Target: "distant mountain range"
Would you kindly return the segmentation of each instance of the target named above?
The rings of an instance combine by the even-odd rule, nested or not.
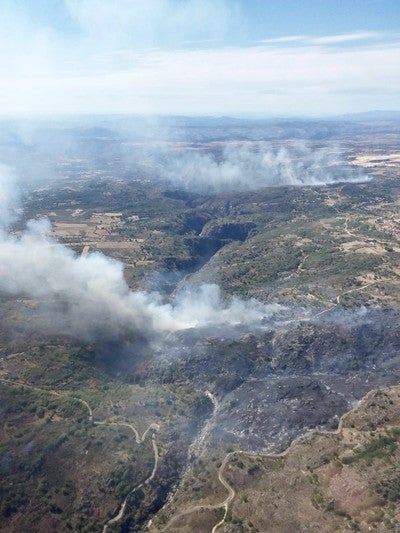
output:
[[[375,110],[371,111],[345,114],[333,117],[332,120],[352,120],[359,121],[382,120],[400,120],[400,111],[388,110]]]

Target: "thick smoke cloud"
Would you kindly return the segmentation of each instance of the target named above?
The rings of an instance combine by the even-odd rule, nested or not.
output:
[[[19,235],[12,235],[6,232],[4,224],[0,236],[0,291],[9,295],[27,296],[36,300],[44,318],[43,326],[51,331],[70,335],[86,341],[108,338],[128,338],[136,334],[151,337],[155,335],[196,327],[243,324],[252,325],[258,324],[280,313],[282,309],[279,305],[265,305],[255,300],[244,301],[234,297],[226,302],[216,285],[206,285],[196,288],[186,289],[171,302],[165,303],[159,293],[132,292],[124,280],[122,264],[99,253],[81,257],[55,240],[52,235],[49,221],[43,220],[28,222],[26,231]],[[10,220],[15,196],[14,188],[9,173],[3,172],[1,180],[1,206],[4,211],[3,224]]]
[[[323,148],[312,150],[304,144],[299,143],[289,148],[282,147],[276,150],[268,143],[260,142],[249,145],[237,144],[230,144],[224,149],[221,158],[211,154],[206,154],[193,151],[179,154],[167,155],[162,172],[164,176],[176,186],[191,190],[204,192],[247,191],[274,186],[302,186],[306,185],[317,186],[341,182],[360,182],[370,179],[358,169],[349,165],[339,164],[332,153]]]

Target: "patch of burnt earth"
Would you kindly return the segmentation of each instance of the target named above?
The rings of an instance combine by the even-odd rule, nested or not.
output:
[[[214,416],[211,433],[212,445],[236,444],[242,449],[254,451],[281,451],[297,436],[314,427],[335,428],[339,417],[350,408],[372,388],[400,383],[400,330],[398,313],[373,310],[351,320],[345,313],[340,321],[338,316],[330,323],[327,318],[318,322],[299,322],[285,325],[273,331],[244,334],[237,328],[228,329],[218,338],[212,329],[180,332],[163,345],[160,356],[164,357],[163,364],[157,363],[151,368],[153,379],[166,383],[190,383],[199,390],[211,390],[219,400],[219,406]]]
[[[319,380],[313,376],[288,376],[272,377],[259,380],[254,378],[246,382],[226,396],[216,418],[212,438],[215,443],[219,441],[240,443],[240,448],[257,451],[274,451],[283,449],[298,435],[308,429],[323,426],[329,428],[336,427],[338,413],[344,413],[348,408],[348,402],[345,397],[333,390],[328,388]]]
[[[386,375],[384,372],[361,372],[349,374],[347,377],[338,375],[282,376],[273,376],[259,380],[252,378],[224,397],[215,418],[210,438],[213,445],[232,443],[238,444],[239,448],[250,451],[270,453],[283,451],[295,438],[314,428],[336,429],[340,416],[347,411],[372,388],[396,384],[400,379],[400,373]]]

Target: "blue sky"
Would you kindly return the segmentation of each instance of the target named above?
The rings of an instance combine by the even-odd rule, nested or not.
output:
[[[0,114],[40,115],[74,113],[226,114],[299,115],[311,116],[363,111],[374,109],[400,109],[400,0],[76,0],[0,0]]]

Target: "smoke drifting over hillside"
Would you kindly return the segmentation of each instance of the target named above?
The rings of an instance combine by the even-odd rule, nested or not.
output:
[[[318,186],[341,182],[361,182],[370,179],[360,170],[348,165],[339,164],[332,153],[322,148],[312,150],[304,144],[298,143],[290,148],[282,147],[278,149],[272,148],[270,143],[260,143],[251,143],[251,146],[239,144],[230,144],[225,147],[220,158],[212,154],[206,154],[193,151],[188,153],[168,155],[163,171],[165,177],[175,185],[190,190],[205,192],[245,191],[274,186],[300,186],[305,185]]]
[[[0,291],[10,295],[21,295],[36,299],[45,319],[44,324],[49,331],[71,335],[87,342],[103,338],[128,337],[137,333],[143,336],[148,336],[208,325],[235,324],[259,325],[263,319],[269,319],[283,309],[277,305],[265,305],[255,300],[245,301],[235,298],[225,301],[216,285],[205,285],[198,288],[188,289],[181,293],[170,303],[165,303],[158,292],[132,292],[124,280],[122,264],[99,253],[81,257],[52,238],[50,223],[46,220],[30,221],[22,234],[17,236],[8,234],[3,224],[10,221],[15,194],[12,180],[8,181],[3,169],[1,181],[1,205],[6,216],[2,218],[3,229],[0,233]]]
[[[362,182],[371,179],[359,168],[345,163],[346,158],[340,145],[317,146],[310,138],[322,134],[321,129],[329,126],[315,124],[303,133],[304,137],[294,140],[280,139],[278,133],[282,128],[268,123],[258,131],[258,139],[263,137],[276,138],[278,142],[247,139],[249,128],[242,125],[238,133],[248,140],[239,142],[231,140],[237,132],[229,121],[221,125],[215,132],[212,121],[198,124],[194,121],[195,127],[190,128],[191,122],[177,123],[159,120],[114,121],[110,120],[103,122],[80,122],[39,124],[21,121],[4,126],[0,134],[0,160],[16,168],[22,177],[33,186],[42,186],[52,180],[56,181],[60,175],[60,164],[77,158],[85,170],[103,172],[112,164],[114,169],[134,175],[143,173],[150,179],[162,178],[176,187],[195,192],[214,193],[257,190],[261,188],[283,186],[318,186],[341,182]],[[221,137],[222,141],[210,141],[211,134]]]

